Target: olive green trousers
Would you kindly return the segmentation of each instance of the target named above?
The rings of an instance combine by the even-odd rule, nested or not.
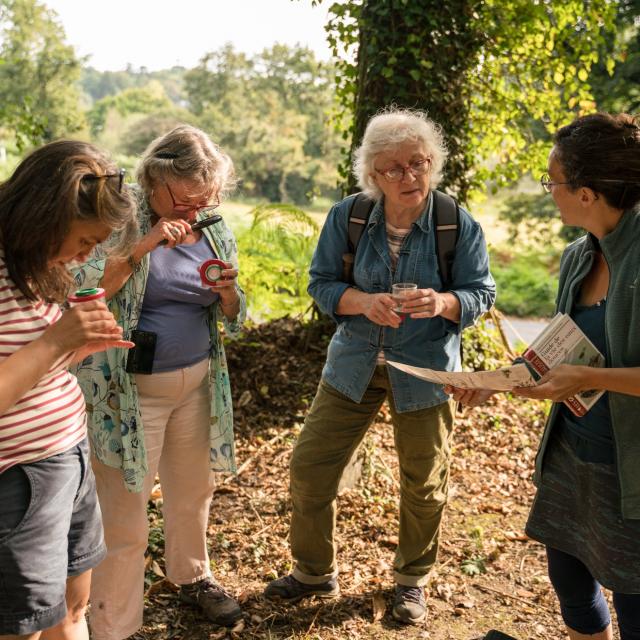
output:
[[[335,534],[337,490],[342,473],[386,398],[389,402],[400,471],[399,541],[394,562],[394,578],[399,585],[420,586],[427,582],[429,573],[436,560],[440,524],[447,497],[451,438],[454,420],[453,404],[449,402],[425,409],[400,413],[395,408],[386,367],[378,365],[361,402],[356,403],[321,380],[313,403],[293,452],[290,467],[290,488],[292,500],[292,514],[290,534],[291,550],[295,562],[294,577],[306,584],[317,584],[337,575]]]

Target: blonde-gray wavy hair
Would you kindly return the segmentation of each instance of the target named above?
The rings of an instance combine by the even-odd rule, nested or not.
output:
[[[219,147],[214,143],[204,131],[187,124],[182,124],[152,141],[144,152],[136,171],[136,178],[148,198],[156,183],[170,180],[191,182],[203,187],[217,190],[221,201],[235,188],[237,182],[232,159]]]
[[[359,186],[366,195],[376,200],[382,196],[382,192],[373,179],[375,158],[381,153],[392,151],[409,142],[418,142],[424,144],[427,155],[431,157],[430,188],[436,188],[442,179],[442,170],[448,154],[441,127],[429,118],[424,111],[412,109],[402,109],[392,105],[369,119],[361,144],[355,151],[352,170]]]

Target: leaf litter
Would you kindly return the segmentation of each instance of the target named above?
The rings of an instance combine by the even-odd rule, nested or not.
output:
[[[356,487],[339,494],[336,538],[341,596],[333,601],[309,599],[292,605],[267,601],[260,594],[269,580],[288,574],[292,568],[288,542],[289,503],[288,464],[291,451],[316,390],[333,325],[323,320],[305,324],[293,319],[282,319],[248,329],[240,340],[229,342],[226,346],[233,391],[239,475],[218,477],[211,510],[208,540],[214,577],[240,601],[245,618],[233,630],[214,626],[196,609],[181,604],[176,589],[164,575],[161,504],[161,491],[154,490],[149,516],[152,544],[148,550],[145,624],[136,638],[184,640],[261,639],[270,640],[391,639],[476,640],[493,627],[521,639],[558,640],[565,637],[557,604],[548,580],[543,547],[522,533],[534,491],[531,479],[537,445],[544,422],[544,405],[498,395],[482,408],[458,412],[452,452],[449,499],[441,530],[439,559],[427,588],[428,617],[424,625],[405,627],[392,620],[394,550],[398,540],[399,477],[389,413],[384,405],[361,448],[362,476]]]

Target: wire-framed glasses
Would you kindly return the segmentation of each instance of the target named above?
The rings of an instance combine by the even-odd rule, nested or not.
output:
[[[542,187],[546,193],[551,193],[553,186],[560,185],[564,185],[571,184],[568,182],[558,182],[552,181],[550,175],[547,173],[543,173],[540,178],[540,183]]]
[[[387,182],[399,182],[403,180],[407,172],[410,171],[415,176],[427,174],[430,169],[431,163],[431,157],[415,161],[404,167],[397,165],[386,170],[382,171],[375,168],[374,169],[377,173],[383,176]]]
[[[172,201],[173,211],[176,213],[189,213],[193,211],[199,212],[204,209],[210,209],[212,210],[216,208],[220,205],[219,195],[217,193],[214,201],[203,204],[189,204],[176,202],[174,195],[170,188],[169,184],[165,182],[165,185]]]

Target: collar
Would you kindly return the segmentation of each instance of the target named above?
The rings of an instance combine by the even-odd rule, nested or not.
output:
[[[417,219],[412,223],[419,227],[422,232],[429,233],[432,226],[432,218],[433,198],[430,190],[425,207]],[[384,223],[385,219],[384,212],[384,196],[382,196],[376,203],[369,218],[368,226],[369,228]]]
[[[608,234],[599,241],[600,246],[606,258],[617,258],[627,253],[633,244],[637,243],[640,235],[640,206],[624,212],[617,226]],[[589,242],[587,246],[593,251],[597,248],[598,240],[589,233]]]

